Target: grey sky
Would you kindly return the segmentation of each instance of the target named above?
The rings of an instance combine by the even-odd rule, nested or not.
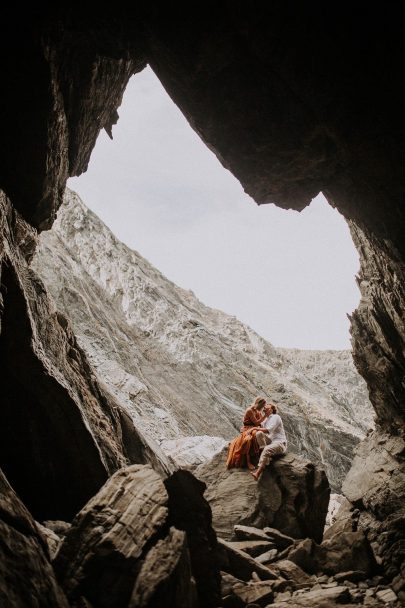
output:
[[[87,174],[70,180],[68,186],[77,191],[87,205],[109,226],[119,239],[138,251],[175,283],[194,292],[204,303],[235,315],[277,346],[328,349],[350,348],[347,314],[357,306],[359,295],[354,278],[360,264],[345,221],[320,195],[302,213],[282,210],[273,205],[257,206],[244,191],[233,175],[224,168],[193,131],[151,70],[148,68],[131,79],[119,112],[121,118],[113,130],[114,142],[102,131],[93,153]]]

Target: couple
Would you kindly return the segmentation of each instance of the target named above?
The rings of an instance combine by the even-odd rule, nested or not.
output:
[[[277,454],[285,454],[287,447],[286,436],[281,418],[277,412],[277,407],[274,403],[267,404],[265,399],[261,397],[257,397],[254,403],[246,410],[243,421],[243,426],[241,429],[241,435],[234,439],[229,446],[227,462],[227,468],[240,467],[248,466],[255,481],[259,480],[265,467],[270,464],[272,457]],[[257,470],[251,459],[256,457],[260,454]]]

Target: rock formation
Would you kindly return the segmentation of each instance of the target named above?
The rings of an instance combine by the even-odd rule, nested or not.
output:
[[[2,37],[0,58],[3,86],[1,105],[0,185],[2,189],[0,218],[2,399],[1,412],[1,465],[31,510],[53,519],[75,511],[125,458],[119,419],[100,395],[101,385],[86,372],[85,356],[49,303],[41,284],[23,260],[34,248],[33,228],[49,227],[62,200],[67,176],[85,172],[97,135],[103,127],[110,133],[128,77],[149,63],[195,130],[258,203],[274,202],[285,208],[303,209],[320,190],[350,223],[361,256],[360,287],[363,299],[351,322],[355,364],[367,382],[377,419],[376,431],[358,451],[368,482],[365,501],[355,493],[359,528],[377,536],[372,540],[387,579],[395,581],[396,590],[380,586],[375,577],[367,583],[369,595],[346,585],[328,588],[319,578],[320,590],[287,589],[275,598],[277,604],[323,606],[346,601],[380,605],[404,596],[401,545],[403,513],[402,451],[396,446],[405,422],[404,375],[404,195],[405,125],[404,48],[402,8],[398,2],[360,8],[332,2],[327,11],[309,3],[265,3],[252,7],[249,3],[227,2],[215,5],[161,6],[141,3],[129,11],[115,4],[104,11],[76,11],[72,5],[27,8],[11,5]],[[385,491],[378,492],[373,479],[376,446],[385,452],[384,475],[377,474]]]
[[[158,446],[145,437],[134,427],[125,411],[99,380],[77,342],[70,323],[63,314],[58,311],[40,279],[27,265],[36,244],[36,233],[13,209],[4,194],[0,193],[0,222],[2,239],[0,251],[1,271],[2,330],[0,336],[2,403],[0,410],[0,456],[3,470],[15,489],[37,519],[71,519],[77,511],[101,486],[113,472],[128,462],[152,462],[161,470],[170,470],[170,465]]]
[[[202,497],[201,484],[186,472],[181,479],[177,473],[165,483],[149,466],[134,465],[118,471],[78,514],[61,545],[54,561],[56,574],[70,602],[78,606],[83,599],[98,607],[150,607],[159,605],[197,607],[199,597],[202,606],[217,606],[219,601],[219,576],[216,561],[216,537],[210,526],[210,511]],[[187,512],[182,515],[181,502],[187,505]]]
[[[207,463],[196,468],[195,475],[207,484],[206,497],[212,509],[213,515],[213,524],[220,537],[230,539],[236,524],[252,525],[261,528],[270,526],[294,538],[311,538],[321,541],[329,502],[330,489],[324,471],[315,467],[312,463],[289,452],[285,456],[274,461],[273,465],[266,470],[258,484],[249,474],[246,469],[225,469],[226,449]]]
[[[87,208],[76,194],[68,190],[51,231],[43,232],[32,266],[40,275],[55,299],[57,307],[70,319],[79,342],[97,372],[143,434],[156,440],[180,464],[185,465],[181,447],[187,447],[189,460],[192,455],[189,436],[219,435],[229,441],[239,430],[244,408],[260,391],[280,404],[291,448],[325,467],[333,488],[338,491],[351,462],[353,449],[373,422],[364,380],[355,372],[349,352],[312,353],[319,363],[304,368],[302,355],[298,362],[296,353],[277,349],[235,318],[203,305],[193,294],[174,285],[146,260],[117,240],[108,228]],[[195,461],[189,464],[197,464],[204,452],[211,456],[218,450],[219,440],[201,438]]]

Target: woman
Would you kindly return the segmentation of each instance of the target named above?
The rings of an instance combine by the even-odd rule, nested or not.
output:
[[[255,401],[246,411],[244,415],[243,424],[240,435],[233,440],[229,445],[227,461],[227,468],[235,468],[247,466],[252,471],[255,467],[251,461],[251,457],[259,455],[259,447],[256,440],[256,432],[260,430],[260,424],[268,417],[269,413],[267,409],[265,411],[266,401],[263,397],[257,397]]]

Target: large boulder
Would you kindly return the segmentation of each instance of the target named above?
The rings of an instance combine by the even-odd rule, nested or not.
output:
[[[61,545],[54,562],[54,567],[60,582],[72,604],[86,601],[97,607],[151,606],[196,606],[202,574],[206,576],[206,595],[200,594],[201,606],[216,606],[220,597],[220,580],[215,558],[215,534],[205,520],[205,537],[196,533],[203,528],[201,509],[203,485],[189,473],[185,496],[189,519],[199,522],[193,528],[179,511],[178,520],[184,530],[178,530],[173,524],[173,505],[180,501],[174,495],[182,489],[177,477],[170,483],[170,498],[162,480],[150,466],[133,465],[116,472],[75,518]],[[200,563],[194,554],[207,555],[210,549],[212,553],[210,569]],[[212,533],[211,545],[206,538]],[[209,506],[205,502],[204,509],[209,511]]]
[[[196,468],[195,475],[207,484],[206,497],[212,509],[214,527],[218,535],[225,539],[232,539],[235,524],[251,525],[260,528],[267,526],[278,529],[283,533],[294,538],[310,538],[321,542],[329,502],[330,488],[324,471],[305,459],[290,453],[275,460],[264,472],[258,484],[246,469],[226,469],[226,448],[207,463]]]
[[[143,563],[135,584],[131,597],[128,608],[138,608],[160,606],[174,606],[178,608],[189,608],[197,606],[197,597],[196,590],[191,577],[191,571],[185,533],[181,531],[171,528],[168,535],[163,539],[159,540],[156,544],[148,553]]]
[[[0,605],[4,608],[19,608],[23,606],[41,606],[41,608],[68,608],[68,602],[56,579],[51,565],[47,546],[32,517],[13,490],[0,469]]]
[[[220,594],[220,577],[218,563],[218,547],[216,535],[212,527],[212,515],[210,507],[203,495],[206,488],[205,484],[198,480],[189,471],[179,470],[166,479],[164,483],[168,494],[169,522],[178,529],[186,532],[188,547],[190,554],[192,572],[195,580],[198,594],[202,607],[219,606]]]
[[[396,591],[405,590],[404,562],[405,552],[404,546],[405,538],[404,522],[405,518],[405,439],[402,435],[392,436],[378,428],[375,432],[371,433],[358,447],[352,466],[343,485],[343,491],[345,495],[358,510],[359,516],[359,527],[365,530],[379,561],[388,580],[394,579]]]
[[[307,538],[291,550],[288,556],[289,560],[294,562],[307,572],[312,573],[325,573],[329,575],[351,571],[360,571],[364,574],[364,578],[371,576],[376,572],[377,566],[370,544],[364,532],[360,530],[343,529],[339,526],[334,533],[331,527],[328,531],[328,537],[320,545]]]

